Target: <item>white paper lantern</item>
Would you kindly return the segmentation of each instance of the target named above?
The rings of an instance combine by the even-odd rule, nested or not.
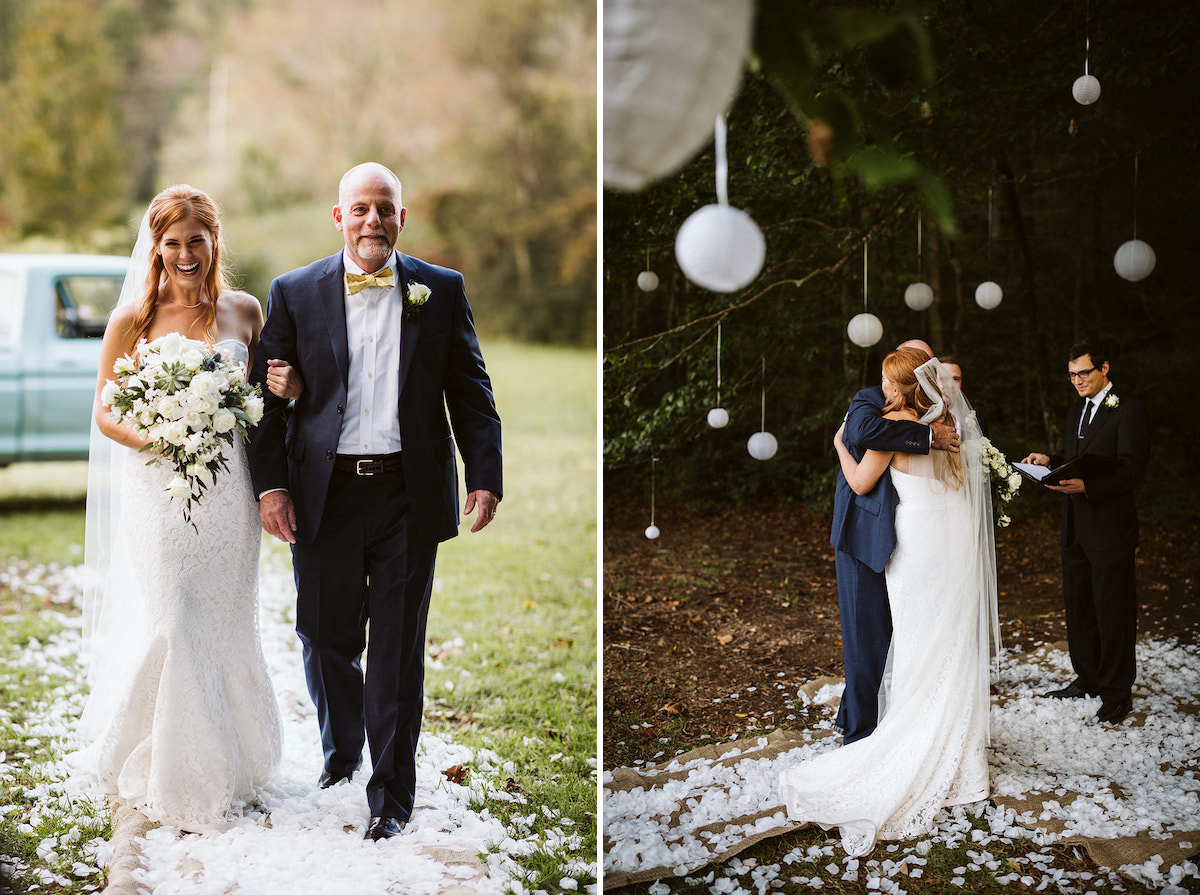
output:
[[[699,209],[687,218],[678,232],[675,245],[677,261],[687,278],[697,285],[715,292],[729,293],[743,288],[756,278],[761,269],[765,255],[765,241],[759,228],[745,212],[727,205],[711,204]]]
[[[749,47],[754,8],[754,0],[605,0],[603,46],[603,168],[605,185],[618,189],[638,190],[680,168],[712,137],[713,120],[727,108],[738,88]]]
[[[881,339],[883,332],[882,322],[875,315],[868,313],[861,313],[854,316],[849,322],[847,329],[848,336],[853,343],[860,347],[868,347],[874,345]]]
[[[1099,82],[1093,75],[1085,74],[1074,81],[1072,88],[1072,94],[1076,102],[1082,105],[1089,105],[1095,102],[1100,97],[1101,87]]]
[[[637,278],[637,284],[640,289],[645,292],[651,292],[657,289],[659,285],[659,277],[652,271],[647,270],[640,273]]]
[[[1126,242],[1119,247],[1114,257],[1114,266],[1119,276],[1128,281],[1137,282],[1149,276],[1156,264],[1156,256],[1152,248],[1142,240],[1135,239]]]
[[[764,461],[772,458],[777,451],[778,446],[776,438],[769,432],[762,431],[754,434],[749,438],[747,445],[748,452],[755,459]]]
[[[657,526],[652,524],[645,529],[645,534],[646,538],[653,540],[658,538],[660,534],[660,530]]]
[[[708,412],[707,419],[708,425],[715,429],[725,428],[729,421],[729,417],[728,412],[724,409],[719,407],[713,409]]]
[[[907,306],[912,310],[919,311],[926,309],[933,303],[934,293],[930,286],[922,282],[916,282],[909,285],[905,290],[904,299]]]
[[[1003,293],[1001,287],[996,283],[992,281],[985,281],[976,288],[975,295],[975,300],[980,307],[986,310],[991,310],[999,306],[1003,298]]]

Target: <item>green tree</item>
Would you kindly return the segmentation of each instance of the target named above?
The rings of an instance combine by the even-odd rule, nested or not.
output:
[[[20,235],[49,234],[62,236],[78,245],[93,228],[114,221],[124,210],[125,178],[121,163],[120,124],[116,95],[121,69],[107,41],[97,38],[103,24],[99,8],[85,0],[37,0],[29,6],[18,28],[11,73],[0,92],[5,127],[0,132],[0,187],[6,216]]]
[[[435,208],[435,222],[472,274],[476,289],[498,299],[489,308],[489,319],[522,339],[593,344],[595,339],[596,201],[595,52],[594,4],[553,0],[477,0],[470,12],[461,12],[458,44],[463,61],[489,72],[498,100],[492,112],[501,125],[478,135],[462,135],[471,174],[461,187],[441,193]]]

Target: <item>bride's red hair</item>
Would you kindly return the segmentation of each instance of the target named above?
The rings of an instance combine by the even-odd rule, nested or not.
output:
[[[220,212],[215,202],[207,193],[185,184],[177,184],[161,191],[150,203],[148,224],[153,244],[144,292],[133,319],[134,345],[147,334],[153,322],[162,288],[165,283],[164,265],[158,246],[168,228],[191,216],[208,230],[212,238],[212,262],[204,283],[204,293],[208,303],[204,331],[211,340],[216,334],[217,299],[228,287],[222,259],[222,248]]]

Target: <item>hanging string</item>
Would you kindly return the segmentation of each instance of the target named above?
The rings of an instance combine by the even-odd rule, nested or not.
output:
[[[651,526],[654,526],[655,522],[655,465],[659,459],[655,457],[652,457],[652,482],[651,505]]]
[[[864,314],[867,310],[868,284],[868,246],[869,240],[864,240],[864,272],[863,276],[864,290]]]
[[[917,238],[917,259],[918,263],[917,276],[917,280],[921,281],[922,244],[922,216],[918,208],[917,217],[918,229]]]
[[[726,153],[726,123],[723,115],[716,117],[715,126],[716,181],[717,200],[720,205],[728,205],[727,186],[728,167]]]
[[[646,270],[650,270],[649,259],[650,249],[647,245],[646,252]]]
[[[718,327],[716,351],[716,406],[720,408],[721,365],[720,363],[721,345],[721,324],[718,322]]]
[[[765,355],[762,359],[762,395],[761,412],[760,431],[765,431]]]
[[[988,235],[987,239],[988,251],[988,256],[989,262],[991,257],[991,250],[994,233],[993,216],[993,187],[989,184],[988,220]]]
[[[1138,179],[1138,166],[1140,150],[1135,152],[1135,165],[1134,188],[1134,215],[1133,238],[1137,239],[1137,233]]]
[[[1089,73],[1088,68],[1088,59],[1090,51],[1090,0],[1085,1],[1085,76]]]

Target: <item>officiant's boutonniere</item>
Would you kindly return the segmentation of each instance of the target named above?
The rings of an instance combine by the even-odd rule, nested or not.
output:
[[[416,320],[420,314],[431,293],[430,287],[420,283],[410,283],[404,301],[404,320]]]
[[[1120,404],[1120,400],[1118,396],[1110,392],[1103,402],[1106,407],[1113,410],[1117,409]]]

